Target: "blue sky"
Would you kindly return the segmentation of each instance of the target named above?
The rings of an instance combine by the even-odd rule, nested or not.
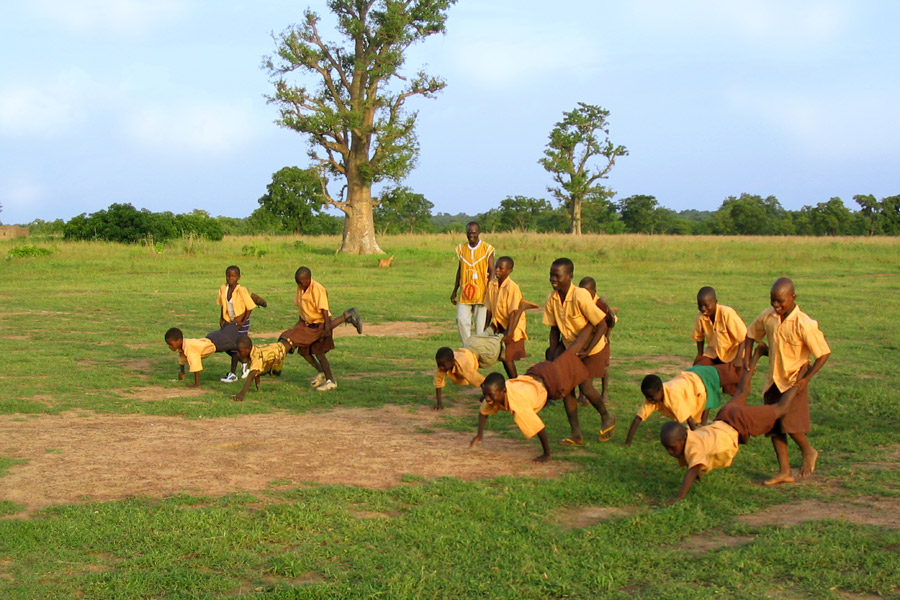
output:
[[[406,69],[411,73],[424,64],[449,84],[436,100],[413,99],[409,106],[419,111],[420,164],[405,183],[435,203],[435,211],[477,213],[496,206],[508,195],[546,196],[551,177],[537,164],[553,124],[580,101],[610,109],[611,138],[631,151],[618,162],[606,183],[621,197],[651,193],[667,208],[715,210],[725,197],[744,192],[775,196],[791,210],[839,196],[851,207],[854,193],[899,194],[900,136],[900,47],[895,43],[900,3],[884,1],[732,1],[462,0],[450,10],[446,36],[430,38],[410,52]],[[0,222],[63,219],[125,201],[154,211],[204,209],[215,215],[248,216],[274,172],[286,165],[306,166],[306,139],[273,123],[277,110],[264,102],[271,85],[259,64],[275,47],[270,35],[299,20],[306,5],[326,17],[325,1],[149,0],[11,0],[0,10],[0,205]]]

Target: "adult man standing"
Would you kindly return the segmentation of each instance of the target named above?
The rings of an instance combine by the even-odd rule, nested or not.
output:
[[[466,229],[467,242],[456,247],[458,266],[454,287],[450,297],[451,303],[457,306],[457,324],[461,343],[464,344],[472,334],[472,324],[474,316],[474,334],[479,335],[484,331],[487,310],[483,302],[488,283],[494,274],[494,247],[480,239],[480,228],[477,222],[472,221],[467,224]]]

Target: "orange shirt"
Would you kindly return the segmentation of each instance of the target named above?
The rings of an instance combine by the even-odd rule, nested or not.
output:
[[[685,371],[676,377],[663,383],[663,401],[660,405],[645,400],[636,415],[645,421],[651,414],[657,410],[663,415],[680,423],[685,423],[691,416],[698,424],[702,417],[707,398],[706,388],[700,377],[695,373]]]
[[[188,365],[190,373],[198,372],[203,370],[202,359],[214,354],[216,350],[214,343],[206,338],[201,338],[197,339],[183,339],[182,348],[178,355],[179,361],[179,365]]]
[[[250,353],[249,370],[262,374],[268,373],[273,370],[280,371],[286,356],[286,349],[282,343],[278,342],[261,346],[254,345]]]
[[[737,357],[737,353],[747,334],[747,327],[735,310],[728,306],[717,304],[714,322],[700,312],[697,318],[692,333],[692,339],[697,342],[706,341],[703,355],[713,359],[717,357],[724,363],[730,363]]]
[[[245,312],[255,309],[257,306],[252,299],[248,290],[237,283],[232,293],[232,305],[234,309],[234,313],[236,317],[241,315]],[[223,284],[219,290],[217,301],[217,305],[222,306],[222,317],[227,323],[233,320],[229,314],[227,306],[227,284]]]
[[[570,285],[564,300],[560,301],[559,294],[554,290],[546,299],[543,320],[544,324],[558,327],[564,342],[568,346],[575,340],[579,332],[590,323],[595,326],[604,320],[607,315],[595,303],[590,292],[574,285]],[[606,336],[602,336],[595,346],[590,350],[589,355],[597,354],[604,349],[607,343]]]
[[[529,439],[545,428],[544,424],[537,414],[544,406],[547,400],[547,391],[544,384],[526,375],[506,381],[506,395],[507,407],[502,407],[482,401],[480,409],[481,414],[489,416],[497,413],[501,408],[512,413],[516,424],[520,429],[525,437]]]
[[[492,322],[501,325],[505,332],[509,325],[511,315],[518,309],[522,300],[522,296],[519,285],[509,277],[501,284],[495,279],[490,282],[485,297],[485,305],[492,315]],[[512,335],[513,342],[528,339],[526,332],[526,316],[523,312]]]
[[[809,362],[809,356],[819,357],[832,353],[817,322],[804,313],[796,305],[790,314],[782,321],[771,307],[763,311],[750,326],[747,336],[758,342],[765,341],[769,348],[769,371],[764,391],[774,383],[782,393],[793,385],[801,368]]]
[[[483,304],[488,282],[488,265],[489,259],[494,253],[494,247],[480,239],[478,244],[473,248],[466,242],[457,246],[456,252],[460,268],[460,290],[458,300],[459,304]]]
[[[446,383],[445,379],[448,378],[454,383],[458,385],[470,385],[474,387],[480,387],[485,378],[478,371],[478,360],[476,354],[464,347],[454,351],[454,365],[450,372],[446,373],[436,368],[433,380],[435,389],[439,389],[445,387]]]
[[[315,280],[311,280],[309,286],[305,292],[298,285],[294,303],[299,309],[299,314],[305,323],[309,324],[324,323],[324,317],[321,310],[329,311],[327,292],[325,288]]]
[[[722,421],[715,421],[707,426],[700,427],[693,431],[688,430],[684,450],[684,457],[679,460],[679,465],[691,468],[697,465],[701,465],[700,472],[705,473],[716,468],[724,468],[730,466],[739,449],[738,442],[738,432],[732,427]]]

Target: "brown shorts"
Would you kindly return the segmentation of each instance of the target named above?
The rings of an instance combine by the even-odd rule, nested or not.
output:
[[[777,421],[775,426],[770,433],[780,433],[785,434],[798,433],[808,433],[811,429],[808,387],[793,397],[790,407],[789,412],[783,417]],[[782,394],[774,383],[764,392],[763,399],[765,405],[777,403],[781,398]]]
[[[742,361],[734,361],[730,363],[723,363],[720,359],[704,356],[694,361],[694,366],[711,366],[715,367],[719,375],[721,390],[728,395],[733,395],[737,390],[738,383],[743,372],[743,366]]]
[[[583,361],[588,373],[588,379],[601,378],[606,376],[610,362],[610,345],[607,341],[606,347],[598,353],[584,358]]]
[[[318,355],[323,354],[335,348],[332,335],[322,337],[322,324],[309,325],[302,323],[293,328],[285,331],[280,334],[279,339],[285,339],[290,341],[293,350],[295,350],[302,356]]]
[[[587,370],[579,357],[573,352],[566,351],[555,360],[537,363],[526,371],[526,375],[533,376],[542,380],[547,390],[549,399],[561,399],[569,394],[588,377]]]
[[[739,436],[739,443],[744,444],[752,437],[768,434],[773,428],[776,422],[775,409],[770,405],[757,406],[748,406],[738,403],[728,403],[719,410],[715,420],[725,422],[736,430]]]
[[[513,341],[505,345],[504,361],[515,361],[526,357],[525,346],[525,340],[522,339],[517,341]]]

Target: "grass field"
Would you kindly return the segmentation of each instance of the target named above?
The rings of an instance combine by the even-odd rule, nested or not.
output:
[[[434,414],[430,374],[436,347],[456,344],[454,309],[448,301],[455,271],[452,249],[463,237],[446,235],[385,237],[379,243],[395,260],[391,269],[377,269],[377,258],[334,255],[337,238],[227,238],[220,243],[181,241],[157,250],[112,244],[28,241],[52,253],[0,261],[0,318],[6,335],[0,401],[0,598],[713,598],[900,598],[900,437],[897,432],[899,374],[892,362],[900,344],[900,239],[703,237],[487,235],[483,237],[517,261],[513,276],[527,298],[541,303],[549,291],[548,266],[559,255],[574,259],[577,279],[591,274],[621,317],[612,339],[611,401],[620,425],[613,442],[572,449],[555,446],[569,431],[560,402],[540,412],[554,447],[550,470],[529,466],[538,441],[524,441],[508,414],[491,417],[487,439],[476,451],[466,449],[476,427],[477,396],[451,385],[445,393],[449,410]],[[621,445],[641,398],[637,384],[648,371],[670,377],[691,363],[696,348],[690,337],[697,288],[709,284],[749,322],[768,305],[769,285],[782,274],[795,278],[799,307],[819,321],[834,354],[811,386],[813,444],[820,453],[817,473],[805,483],[767,488],[758,484],[777,468],[770,443],[759,438],[742,448],[732,468],[712,472],[677,506],[660,504],[676,493],[683,473],[656,441],[663,420],[655,416],[641,426],[631,448]],[[178,365],[161,337],[173,325],[198,338],[216,326],[215,292],[233,262],[243,269],[242,283],[268,299],[269,308],[254,310],[252,330],[270,336],[295,322],[293,271],[303,264],[328,288],[333,311],[356,305],[377,332],[418,323],[415,335],[345,336],[330,355],[340,388],[324,395],[309,388],[310,367],[291,356],[280,381],[268,379],[241,404],[230,400],[236,389],[217,380],[228,369],[225,356],[207,358],[198,396],[174,379]],[[394,454],[405,458],[390,485],[366,485],[376,461]],[[547,328],[530,314],[527,365],[537,361],[546,343]],[[233,427],[247,428],[240,447],[204,441]],[[596,412],[581,409],[586,435],[600,426]],[[155,428],[182,436],[151,448]],[[328,469],[304,481],[291,476],[300,467]],[[185,478],[201,467],[216,475],[203,484]],[[279,462],[265,465],[267,442],[279,447]],[[116,471],[126,462],[146,465],[147,474]],[[751,398],[758,403],[766,365],[764,361]],[[0,242],[0,257],[24,242]]]

